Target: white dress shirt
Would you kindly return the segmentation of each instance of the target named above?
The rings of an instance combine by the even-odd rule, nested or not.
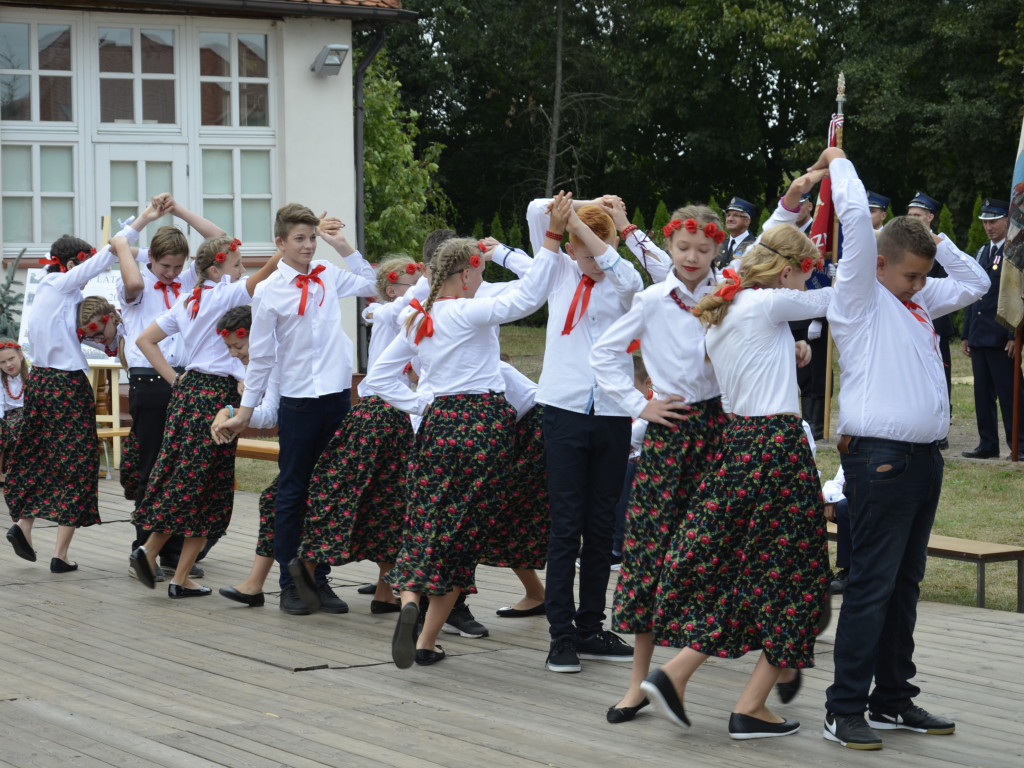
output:
[[[151,364],[135,344],[138,336],[175,302],[176,297],[172,288],[167,285],[166,292],[157,287],[160,282],[148,266],[148,259],[139,267],[144,283],[144,289],[131,302],[126,298],[123,280],[119,275],[116,284],[117,295],[125,328],[125,357],[129,368],[149,368]],[[182,336],[175,334],[160,342],[159,347],[169,365],[176,368],[182,366],[185,355]],[[174,282],[179,282],[178,295],[191,293],[197,279],[193,262],[192,266],[184,270]],[[142,252],[149,249],[141,249],[138,261],[142,262]]]
[[[636,293],[643,289],[642,279],[636,269],[609,246],[603,254],[597,255],[597,264],[605,272],[605,278],[594,284],[587,309],[571,332],[563,336],[562,331],[578,286],[583,274],[576,262],[563,252],[559,252],[549,299],[544,361],[536,399],[540,403],[579,413],[618,416],[629,415],[612,398],[597,388],[593,370],[590,365],[590,353],[595,342],[611,324],[628,310]],[[550,200],[540,199],[529,203],[527,215],[534,251],[539,252],[550,219],[545,210]],[[632,361],[627,356],[615,363],[632,380]]]
[[[741,416],[763,416],[782,413],[798,414],[800,409],[795,360],[795,340],[788,325],[788,321],[810,319],[823,316],[835,291],[831,288],[803,291],[783,288],[773,289],[747,288],[737,293],[722,322],[708,329],[706,339],[707,351],[722,389],[723,409]]]
[[[423,337],[417,346],[415,339],[421,318],[417,317],[409,331],[405,332],[405,320],[420,312],[408,306],[398,319],[403,330],[381,355],[365,379],[368,388],[394,406],[413,414],[423,414],[435,396],[505,392],[505,380],[501,369],[499,338],[492,327],[524,317],[542,306],[549,292],[558,255],[550,251],[542,250],[525,278],[510,284],[496,296],[484,298],[437,300],[430,309],[434,335]],[[400,376],[406,364],[417,354],[421,365],[419,385],[414,393]]]
[[[107,244],[94,255],[65,272],[47,272],[41,279],[34,299],[26,314],[27,333],[31,346],[32,361],[35,366],[67,371],[88,372],[89,367],[77,335],[77,322],[78,306],[84,298],[82,288],[92,279],[108,269],[116,258]],[[115,236],[125,236],[130,242],[138,240],[138,231],[126,226]]]
[[[304,314],[298,315],[302,292],[296,281],[301,272],[281,260],[275,273],[258,286],[254,294],[247,388],[242,399],[242,406],[254,407],[262,396],[271,370],[275,364],[281,368],[281,396],[296,398],[315,398],[350,390],[353,370],[353,344],[343,330],[339,299],[349,296],[376,296],[375,279],[372,267],[356,252],[345,259],[350,271],[346,271],[329,261],[315,260],[308,265],[310,274],[321,265],[325,269],[318,276],[323,286],[310,280]]]
[[[596,342],[590,356],[597,384],[603,394],[635,420],[647,405],[646,397],[635,388],[630,355],[626,350],[634,339],[640,339],[640,348],[656,397],[681,396],[687,404],[704,401],[720,396],[720,388],[712,366],[706,358],[704,326],[692,313],[681,308],[672,297],[673,290],[684,305],[691,308],[715,287],[714,277],[709,274],[693,293],[670,271],[662,282],[654,284],[635,296],[630,310],[611,325]]]
[[[185,353],[184,366],[186,370],[220,376],[231,377],[240,380],[244,378],[245,368],[239,360],[230,356],[228,349],[215,329],[219,320],[229,309],[247,304],[251,301],[245,277],[231,283],[230,276],[224,276],[219,284],[207,279],[203,282],[204,287],[196,317],[192,317],[193,302],[186,302],[192,294],[182,294],[176,303],[157,318],[156,323],[166,335],[178,334],[182,336]]]
[[[629,249],[648,273],[654,283],[661,283],[670,272],[673,265],[671,258],[668,253],[654,243],[652,239],[643,231],[636,229],[624,239],[624,243]]]
[[[932,323],[919,321],[897,297],[880,284],[876,277],[877,249],[864,187],[849,160],[840,157],[830,164],[833,202],[843,227],[844,255],[836,280],[836,297],[826,314],[840,355],[839,434],[880,438],[926,444],[943,438],[949,430],[950,416],[944,369]],[[928,278],[925,287],[912,298],[927,319],[945,315],[980,298],[989,288],[989,277],[976,261],[943,237],[935,256],[949,276],[943,279]]]
[[[6,386],[0,386],[0,419],[9,411],[24,407],[24,382],[20,374],[6,377]],[[16,398],[11,396],[9,392],[19,396]]]
[[[275,367],[268,378],[266,390],[258,406],[254,408],[248,427],[256,429],[268,429],[277,426],[280,397],[280,367]]]

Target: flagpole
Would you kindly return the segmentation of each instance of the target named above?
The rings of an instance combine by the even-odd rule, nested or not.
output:
[[[825,393],[823,427],[823,438],[827,439],[830,435],[832,389],[833,341],[831,328],[829,325],[827,332],[825,379]],[[834,264],[836,260],[836,252],[839,246],[839,222],[838,217],[833,207],[833,250],[827,254],[828,261]],[[845,94],[845,76],[841,71],[838,76],[837,89],[837,115],[842,116],[844,112]],[[843,143],[843,122],[836,127],[835,147],[842,148]]]

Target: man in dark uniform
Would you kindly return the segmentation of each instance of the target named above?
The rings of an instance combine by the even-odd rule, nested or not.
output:
[[[873,228],[877,231],[883,226],[890,203],[890,198],[875,192],[867,191],[868,203],[869,210],[871,214]]]
[[[979,250],[976,258],[981,266],[986,269],[992,284],[984,296],[965,310],[962,334],[962,350],[971,360],[974,379],[974,393],[979,442],[975,449],[961,452],[964,457],[980,459],[998,458],[1000,454],[998,433],[997,406],[1001,413],[1007,443],[1012,449],[1013,369],[1014,334],[996,321],[996,315],[1005,240],[1008,227],[1008,202],[989,198],[984,200],[980,216],[990,242]],[[1020,420],[1020,434],[1024,437],[1024,408]],[[1018,453],[1024,450],[1024,440],[1018,446]]]
[[[800,199],[800,206],[796,221],[793,223],[805,234],[810,236],[811,228],[813,224],[814,201],[810,191],[802,195]]]
[[[723,243],[714,261],[714,266],[719,270],[729,266],[732,260],[741,256],[743,252],[755,242],[755,235],[748,231],[757,211],[756,206],[741,198],[733,197],[726,208],[725,227],[730,236]]]
[[[939,339],[939,350],[943,362],[947,386],[947,394],[951,398],[951,363],[950,340],[956,335],[956,331],[951,313],[933,320],[934,329]],[[939,214],[942,205],[933,198],[922,192],[918,192],[908,204],[907,215],[920,219],[931,229],[933,221]],[[948,277],[937,259],[928,277],[939,278]],[[948,438],[944,438],[939,443],[939,448],[944,451],[949,447]]]

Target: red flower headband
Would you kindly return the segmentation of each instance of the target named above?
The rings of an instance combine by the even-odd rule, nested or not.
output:
[[[214,258],[217,263],[224,263],[227,257],[227,254],[223,252],[217,252]]]
[[[15,342],[9,341],[4,344],[2,348],[11,349],[16,349],[20,350],[21,346]]]
[[[820,271],[824,271],[824,263],[823,259],[813,260],[807,256],[798,263],[795,258],[783,255],[775,249],[762,242],[756,244],[765,248],[775,254],[799,266],[802,273],[808,273],[813,269]]]
[[[387,274],[386,279],[392,284],[396,283],[398,279],[398,274],[394,271],[392,271]]]
[[[231,252],[236,251],[243,242],[238,239],[234,237],[228,247]]]
[[[663,227],[663,233],[666,238],[671,237],[674,232],[684,228],[691,234],[696,234],[700,228],[699,224],[695,219],[689,218],[684,221],[675,218]],[[726,234],[714,222],[710,222],[703,227],[703,232],[704,236],[715,241],[717,245],[724,241]]]
[[[234,332],[235,336],[239,339],[247,337],[247,330],[243,327],[238,327]],[[231,331],[225,328],[217,331],[218,335],[226,339],[231,335]]]
[[[476,254],[472,254],[469,260],[469,263],[472,268],[477,268],[482,264],[480,257]]]
[[[84,338],[87,334],[86,331],[93,334],[100,330],[101,326],[105,326],[110,319],[110,315],[103,315],[100,319],[100,323],[94,322],[89,323],[87,327],[77,329],[77,334],[80,340]]]
[[[406,265],[405,272],[410,275],[414,275],[422,269],[422,265],[417,263],[411,263]]]

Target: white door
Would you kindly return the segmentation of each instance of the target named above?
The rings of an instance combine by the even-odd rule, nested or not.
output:
[[[185,202],[187,198],[188,148],[183,144],[149,144],[99,143],[95,145],[96,159],[96,217],[111,215],[111,235],[119,229],[118,221],[136,215],[148,205],[152,196],[169,191],[174,198]],[[150,238],[162,225],[173,224],[185,231],[194,249],[203,239],[197,234],[192,233],[184,222],[176,221],[170,216],[165,216],[150,224],[140,237],[140,245],[147,246]]]

